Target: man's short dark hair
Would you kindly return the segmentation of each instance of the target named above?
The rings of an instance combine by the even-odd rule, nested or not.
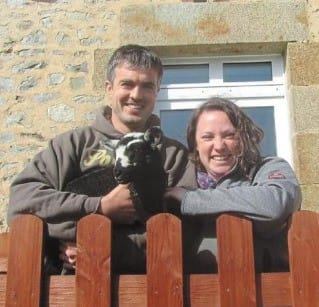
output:
[[[147,69],[155,69],[158,73],[158,78],[159,84],[162,78],[163,70],[162,63],[158,55],[149,49],[145,47],[137,45],[125,45],[118,48],[112,55],[108,63],[107,70],[107,80],[113,83],[115,75],[114,71],[116,67],[125,63],[129,64],[132,68]]]

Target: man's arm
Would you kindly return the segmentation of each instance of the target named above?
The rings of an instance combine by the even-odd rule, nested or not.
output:
[[[163,141],[160,146],[160,150],[162,157],[164,168],[168,175],[168,187],[181,186],[196,187],[196,183],[195,172],[194,172],[191,164],[188,159],[188,152],[185,146],[178,142],[178,141],[163,137]]]
[[[18,176],[12,183],[8,211],[8,218],[9,224],[16,215],[27,213],[33,214],[38,216],[48,223],[49,236],[64,240],[75,240],[75,222],[82,217],[88,214],[98,212],[101,205],[102,207],[101,213],[108,215],[108,210],[111,217],[118,221],[122,219],[127,220],[132,215],[125,210],[131,212],[133,207],[128,198],[129,192],[127,187],[116,187],[107,198],[99,197],[90,197],[86,195],[63,191],[64,186],[70,181],[80,174],[79,159],[77,154],[80,150],[71,146],[72,143],[77,143],[72,139],[75,135],[67,134],[50,141],[48,148],[37,155],[33,160]]]

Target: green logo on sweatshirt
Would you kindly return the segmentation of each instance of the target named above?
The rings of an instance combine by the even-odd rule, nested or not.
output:
[[[96,150],[85,159],[83,163],[85,165],[83,166],[89,167],[97,165],[102,167],[106,167],[110,165],[114,164],[114,162],[113,155],[109,153],[106,149],[100,149]]]

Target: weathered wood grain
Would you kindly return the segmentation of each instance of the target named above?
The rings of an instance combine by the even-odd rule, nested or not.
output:
[[[147,225],[147,306],[166,307],[179,307],[183,306],[183,266],[182,255],[181,220],[170,214],[159,214],[148,220]]]
[[[253,242],[252,225],[250,221],[240,217],[228,215],[221,215],[217,220],[217,233],[218,255],[218,266],[220,289],[220,300],[221,306],[226,307],[241,306],[250,307],[257,306],[257,301],[255,275],[254,255]]]
[[[5,306],[8,307],[16,306],[33,307],[39,307],[41,299],[41,285],[43,253],[43,222],[37,217],[30,215],[20,215],[11,223],[10,241],[8,267],[6,290],[6,297]]]
[[[76,271],[76,306],[81,307],[85,306],[104,307],[111,306],[111,222],[105,217],[101,215],[93,214],[80,219],[77,228],[77,247],[78,249]]]

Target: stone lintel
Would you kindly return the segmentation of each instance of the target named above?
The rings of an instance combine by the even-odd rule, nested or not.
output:
[[[120,16],[120,44],[132,43],[151,46],[186,45],[209,44],[224,44],[243,43],[304,41],[308,39],[308,22],[306,1],[302,0],[298,1],[283,1],[265,0],[244,3],[234,2],[190,3],[134,5],[123,7]]]

